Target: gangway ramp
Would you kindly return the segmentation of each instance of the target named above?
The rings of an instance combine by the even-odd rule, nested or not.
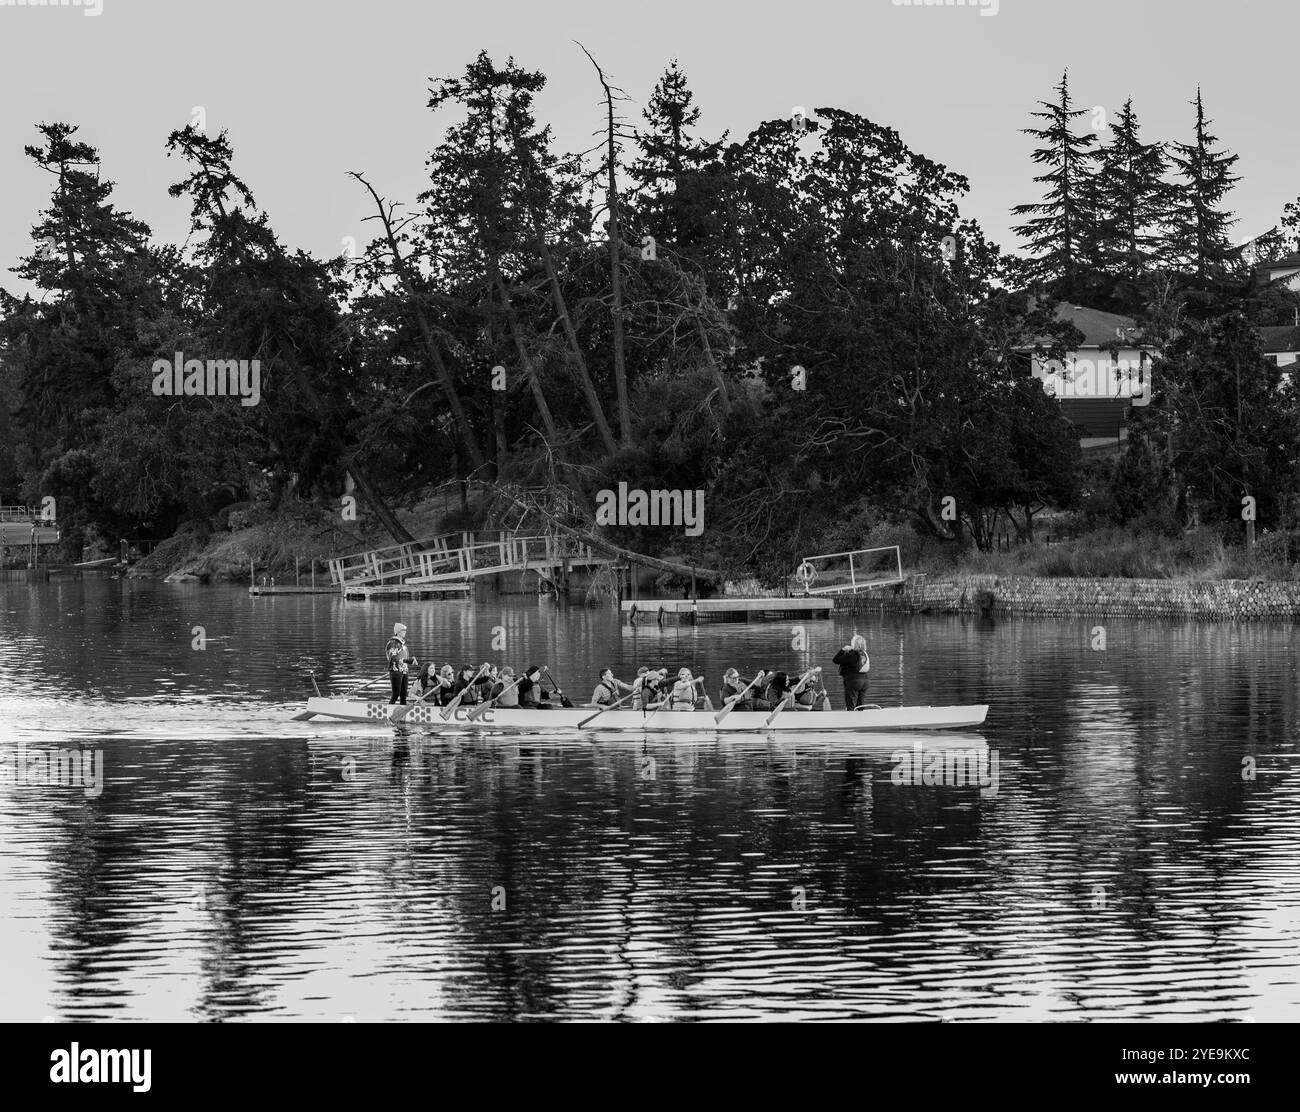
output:
[[[413,587],[467,583],[472,579],[519,571],[531,571],[549,580],[562,568],[598,567],[615,562],[605,554],[597,555],[589,546],[548,535],[520,535],[502,531],[444,534],[420,541],[357,553],[329,561],[331,581],[345,594],[362,587]]]
[[[792,578],[803,590],[805,595],[826,595],[840,593],[852,593],[896,585],[905,582],[901,566],[901,552],[898,545],[879,548],[864,549],[806,557],[801,561]]]

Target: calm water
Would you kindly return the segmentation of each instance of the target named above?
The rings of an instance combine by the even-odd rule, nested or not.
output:
[[[242,589],[70,581],[0,588],[0,1019],[264,1019],[603,1018],[1300,1019],[1300,641],[1291,627],[1105,621],[1105,650],[1093,649],[1095,620],[998,622],[889,616],[807,624],[808,652],[792,652],[789,624],[627,631],[612,612],[532,601],[345,604],[329,596],[249,599]],[[987,786],[900,782],[910,740],[813,738],[433,737],[414,727],[291,722],[315,675],[335,691],[382,672],[382,643],[400,618],[418,656],[480,662],[503,634],[510,664],[546,663],[580,702],[605,662],[628,678],[638,663],[692,666],[715,692],[721,669],[825,662],[856,625],[871,642],[873,700],[888,703],[990,702],[982,731],[949,740],[998,774]]]

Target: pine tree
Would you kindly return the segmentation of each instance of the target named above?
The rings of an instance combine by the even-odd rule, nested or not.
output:
[[[674,58],[658,82],[643,113],[648,127],[636,135],[642,154],[630,169],[637,191],[636,217],[642,230],[680,250],[700,241],[706,234],[707,215],[713,211],[706,170],[717,163],[723,143],[702,140],[693,133],[700,116],[685,76]]]
[[[1227,231],[1238,221],[1221,207],[1228,191],[1240,179],[1229,172],[1239,157],[1216,148],[1219,139],[1208,130],[1212,122],[1206,118],[1200,88],[1193,103],[1196,110],[1195,138],[1192,143],[1173,144],[1171,160],[1177,179],[1171,194],[1166,217],[1168,230],[1165,246],[1165,261],[1170,267],[1203,283],[1224,278],[1240,257],[1240,249],[1232,244]]]
[[[1039,101],[1042,110],[1031,115],[1046,122],[1043,127],[1021,129],[1042,143],[1032,155],[1034,162],[1049,169],[1033,180],[1048,186],[1042,202],[1015,206],[1013,214],[1030,218],[1012,230],[1027,240],[1029,250],[1034,256],[1027,268],[1027,278],[1052,284],[1055,295],[1074,299],[1086,279],[1080,253],[1092,215],[1085,206],[1089,150],[1096,140],[1094,133],[1074,134],[1071,123],[1089,110],[1072,108],[1067,69],[1056,89],[1059,97],[1055,102]]]
[[[1111,141],[1096,152],[1097,178],[1100,188],[1097,235],[1101,265],[1121,282],[1123,299],[1135,301],[1137,288],[1147,275],[1161,243],[1161,220],[1168,203],[1168,187],[1164,181],[1168,160],[1162,143],[1143,143],[1139,136],[1139,124],[1130,97],[1124,104],[1115,123],[1111,124]]]

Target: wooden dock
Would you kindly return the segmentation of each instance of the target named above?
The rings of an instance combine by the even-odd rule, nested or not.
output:
[[[622,611],[631,625],[652,622],[659,625],[672,624],[697,624],[705,622],[730,622],[775,621],[805,618],[829,618],[834,608],[834,602],[828,598],[790,598],[784,597],[730,598],[696,599],[651,599],[622,602]]]
[[[452,597],[467,597],[472,590],[472,584],[465,582],[442,582],[431,584],[369,585],[361,584],[347,586],[342,593],[347,600],[376,601],[393,599],[425,600]]]
[[[249,594],[253,596],[266,595],[339,595],[339,589],[335,586],[325,584],[317,586],[305,585],[271,586],[254,585],[249,587]]]

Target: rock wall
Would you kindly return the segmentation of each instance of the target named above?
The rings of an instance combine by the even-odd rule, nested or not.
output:
[[[973,575],[931,578],[923,575],[910,577],[903,585],[836,600],[838,612],[850,613],[885,611],[1060,616],[1099,615],[1216,620],[1294,620],[1300,617],[1300,582],[1227,580],[1045,578],[1021,576]]]

